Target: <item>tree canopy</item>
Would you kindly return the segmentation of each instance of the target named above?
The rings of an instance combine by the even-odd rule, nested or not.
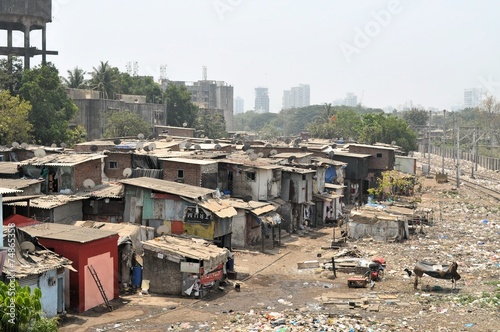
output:
[[[76,67],[72,70],[68,70],[67,72],[68,76],[67,78],[62,78],[65,86],[69,88],[79,89],[86,88],[87,86],[87,81],[85,77],[86,72],[82,69]]]
[[[16,141],[20,143],[25,142],[31,142],[32,137],[31,132],[33,127],[28,118],[31,108],[30,102],[23,101],[17,96],[12,96],[8,90],[0,90],[0,145],[9,145],[13,142]]]
[[[165,97],[167,101],[167,124],[171,126],[183,127],[184,125],[188,127],[194,127],[198,112],[198,107],[191,102],[191,95],[185,86],[178,86],[174,84],[169,84],[165,92]]]
[[[151,125],[147,122],[142,119],[140,115],[129,110],[123,111],[112,111],[107,115],[106,120],[106,128],[104,136],[108,138],[117,137],[136,136],[141,133],[147,136],[152,130]]]
[[[8,59],[0,59],[0,90],[7,90],[14,96],[18,95],[21,87],[22,82],[23,68],[23,62],[18,58],[12,58],[12,66],[10,66]]]
[[[74,118],[78,111],[78,109],[66,92],[59,77],[58,70],[50,63],[44,66],[39,66],[25,71],[22,80],[22,86],[20,90],[20,94],[23,99],[31,103],[32,108],[29,114],[29,120],[33,127],[33,133],[37,144],[49,145],[53,143],[59,144],[63,142],[70,145],[82,141],[82,136],[75,141],[74,131],[82,132],[83,128],[70,128],[70,121]]]

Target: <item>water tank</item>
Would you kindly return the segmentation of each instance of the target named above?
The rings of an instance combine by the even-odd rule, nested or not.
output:
[[[132,286],[135,286],[140,287],[142,282],[142,267],[140,266],[134,266],[132,269],[132,276],[131,280],[132,282]]]
[[[24,20],[29,20],[34,25],[45,26],[46,22],[51,22],[52,18],[52,0],[2,0],[0,3],[0,23],[17,23]]]
[[[429,174],[429,168],[430,170],[429,166],[430,168],[429,164],[422,164],[422,174]]]

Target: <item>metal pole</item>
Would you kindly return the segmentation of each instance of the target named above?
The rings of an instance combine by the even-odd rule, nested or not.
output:
[[[473,135],[472,152],[472,161],[474,164],[475,159],[475,147],[476,135],[476,131],[474,127]],[[471,168],[472,169],[471,173],[471,177],[474,178],[474,165],[473,163]]]
[[[446,141],[446,137],[445,139],[446,133],[446,110],[443,110],[443,126],[442,145],[442,172],[441,172],[444,176],[445,170],[445,157]]]
[[[430,153],[431,155],[431,129],[430,131],[431,123],[431,112],[433,111],[429,111],[429,115],[428,132],[428,173],[426,174],[430,175],[431,158]]]
[[[456,176],[457,188],[461,187],[460,186],[460,140],[459,127],[457,124],[457,165],[457,171]]]

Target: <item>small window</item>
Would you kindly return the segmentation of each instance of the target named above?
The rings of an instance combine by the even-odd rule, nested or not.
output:
[[[256,173],[254,172],[245,172],[246,176],[246,180],[249,181],[255,181],[256,179]]]
[[[109,164],[109,168],[112,169],[116,169],[118,168],[118,164],[117,161],[110,161]]]
[[[376,157],[378,158],[382,158],[382,153],[377,153]]]
[[[306,174],[302,174],[302,180],[305,181],[306,181]]]
[[[184,170],[177,170],[177,178],[184,178]]]

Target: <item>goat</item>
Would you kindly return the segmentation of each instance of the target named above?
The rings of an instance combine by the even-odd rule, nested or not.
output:
[[[456,281],[461,279],[461,277],[457,271],[458,267],[458,263],[454,262],[450,265],[445,265],[435,264],[428,262],[422,261],[424,262],[417,262],[414,268],[413,272],[415,275],[414,289],[417,289],[418,283],[419,278],[423,277],[424,273],[429,276],[434,278],[443,279],[451,279],[453,289],[457,288],[456,287]]]

